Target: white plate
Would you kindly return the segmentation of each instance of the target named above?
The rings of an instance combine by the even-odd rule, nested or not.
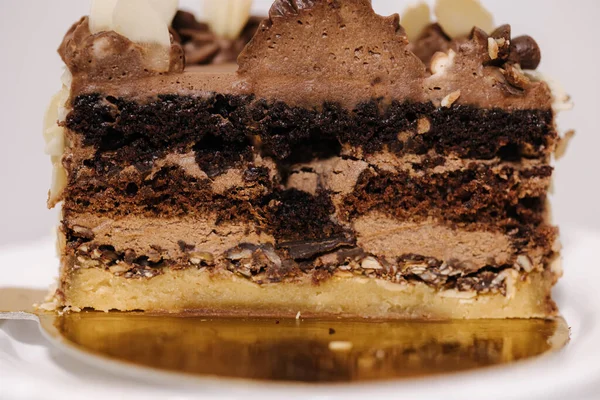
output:
[[[600,234],[574,229],[563,229],[565,277],[560,281],[555,293],[561,312],[572,329],[572,341],[565,349],[558,353],[506,367],[499,367],[454,375],[408,381],[368,384],[307,386],[303,385],[275,385],[213,379],[191,380],[183,385],[179,379],[177,384],[153,375],[125,379],[110,372],[111,364],[97,363],[95,368],[53,347],[41,334],[35,322],[19,321],[0,322],[0,398],[19,399],[58,398],[65,399],[122,398],[133,399],[176,398],[247,398],[276,399],[284,398],[347,399],[370,397],[381,399],[496,399],[557,399],[584,400],[600,398],[600,289],[595,284],[600,281],[600,266],[596,265],[596,255],[600,248]],[[52,242],[47,241],[10,249],[0,249],[0,268],[5,268],[0,281],[0,286],[45,288],[58,270]]]

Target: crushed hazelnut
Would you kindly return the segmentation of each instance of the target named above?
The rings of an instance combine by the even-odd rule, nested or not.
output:
[[[496,60],[498,58],[499,52],[499,47],[498,43],[494,38],[490,37],[489,39],[488,37],[488,51],[489,55],[492,60]]]
[[[519,255],[517,258],[516,263],[516,267],[525,271],[529,273],[533,270],[533,265],[531,260],[528,256],[524,255]]]
[[[417,130],[418,134],[423,134],[428,133],[431,129],[431,124],[429,120],[427,118],[423,117],[418,120],[417,125]]]
[[[194,252],[190,254],[190,262],[195,265],[199,265],[203,263],[205,264],[212,265],[214,262],[214,257],[211,253],[205,252]]]
[[[378,270],[383,269],[383,266],[373,257],[367,257],[362,261],[361,266],[363,269],[367,269]]]
[[[460,97],[461,96],[461,92],[462,91],[458,90],[456,91],[451,93],[442,99],[441,106],[446,108],[450,108]]]
[[[520,67],[516,64],[507,63],[504,67],[503,73],[508,83],[512,86],[521,89],[525,89],[531,82],[529,78],[524,74]]]
[[[447,68],[453,64],[456,54],[453,50],[449,50],[448,53],[440,52],[436,52],[433,56],[430,63],[430,71],[435,75],[442,74]]]

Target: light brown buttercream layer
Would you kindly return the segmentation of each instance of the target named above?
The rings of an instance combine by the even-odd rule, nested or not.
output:
[[[308,163],[294,165],[291,169],[292,173],[289,178],[287,184],[287,188],[294,188],[314,194],[320,187],[329,190],[334,194],[342,195],[351,193],[354,189],[358,179],[364,171],[369,170],[373,172],[376,170],[393,173],[409,173],[412,178],[423,178],[432,174],[441,174],[468,169],[473,166],[489,168],[494,174],[503,175],[503,169],[508,168],[518,171],[518,183],[519,197],[532,196],[538,196],[546,192],[550,186],[551,178],[534,176],[524,178],[523,174],[534,168],[548,166],[545,161],[536,159],[528,160],[524,159],[519,162],[503,161],[498,159],[486,160],[464,159],[454,156],[446,156],[443,164],[431,168],[415,169],[415,165],[423,164],[431,155],[421,155],[409,154],[398,156],[385,150],[384,151],[364,156],[362,160],[351,158],[335,157],[325,160],[318,160]]]
[[[164,259],[176,260],[190,254],[181,248],[183,243],[190,246],[195,246],[194,251],[220,255],[242,243],[274,243],[274,238],[270,235],[258,232],[254,226],[244,223],[233,224],[229,223],[218,224],[216,215],[207,215],[196,218],[148,218],[136,216],[129,216],[116,219],[90,214],[70,215],[67,221],[70,226],[84,227],[93,231],[94,239],[87,245],[112,245],[118,253],[132,250],[141,256],[160,249]]]
[[[155,99],[158,95],[205,96],[214,93],[229,95],[252,95],[259,99],[265,99],[269,101],[282,101],[289,105],[308,108],[320,107],[326,102],[337,102],[349,108],[361,103],[380,98],[388,89],[370,90],[370,85],[350,80],[321,80],[313,83],[302,80],[282,78],[274,78],[252,83],[235,72],[214,72],[214,68],[196,67],[179,74],[163,75],[140,78],[124,81],[117,84],[102,82],[87,82],[81,85],[73,95],[92,93],[98,93],[135,100],[143,102]],[[424,96],[417,100],[403,96],[401,92],[389,94],[382,97],[402,102],[411,101],[439,104],[443,98],[439,93],[453,93],[459,90],[464,91],[454,104],[469,105],[487,109],[498,108],[511,110],[550,109],[552,102],[550,90],[545,82],[533,82],[534,88],[531,95],[534,99],[527,97],[511,97],[507,99],[500,89],[492,91],[492,95],[482,96],[480,87],[472,83],[467,86],[453,78],[446,83],[436,76],[436,81],[423,81],[424,85],[441,85],[445,88],[441,91],[423,88]],[[304,100],[309,94],[313,97],[310,103]],[[300,97],[297,93],[306,93],[305,97]],[[356,93],[361,93],[362,97],[356,97]]]
[[[222,259],[225,253],[241,244],[265,245],[277,243],[271,235],[258,231],[255,226],[245,223],[236,224],[226,223],[217,224],[217,217],[208,215],[196,218],[150,218],[131,216],[116,219],[88,214],[70,215],[67,220],[68,225],[77,230],[84,228],[93,233],[93,240],[85,243],[85,247],[111,245],[119,254],[132,249],[137,256],[152,254],[159,249],[164,260],[177,260],[189,258],[190,252],[211,254],[215,261]],[[485,230],[469,230],[451,227],[432,219],[416,222],[394,220],[378,213],[371,213],[356,220],[349,226],[354,230],[358,245],[366,254],[394,263],[396,258],[412,254],[461,265],[467,272],[474,272],[486,266],[514,265],[518,258],[511,237],[502,233]],[[547,249],[533,247],[522,250],[521,254],[529,256],[532,269],[543,269]]]

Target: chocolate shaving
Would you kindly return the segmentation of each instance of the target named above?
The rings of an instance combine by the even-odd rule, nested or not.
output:
[[[185,11],[178,11],[173,21],[173,29],[176,34],[175,38],[179,37],[186,56],[186,65],[200,65],[232,63],[236,61],[238,56],[249,41],[251,40],[258,28],[262,19],[258,17],[252,17],[248,22],[237,39],[231,40],[217,37],[210,29],[208,24],[197,21],[193,14]]]
[[[281,17],[291,15],[297,15],[300,9],[301,10],[310,8],[314,6],[315,2],[314,0],[276,0],[270,9],[269,16],[272,18]]]
[[[311,240],[306,240],[290,242],[279,244],[278,248],[286,249],[291,257],[296,260],[306,260],[311,259],[318,255],[331,252],[341,247],[349,247],[354,246],[356,242],[355,238],[350,238],[344,235],[339,235],[332,237],[323,239]]]

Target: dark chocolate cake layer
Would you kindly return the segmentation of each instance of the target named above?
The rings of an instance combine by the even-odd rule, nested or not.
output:
[[[335,154],[336,146],[350,145],[360,152],[371,153],[387,148],[397,154],[425,154],[431,150],[440,155],[455,154],[463,158],[486,159],[497,157],[509,160],[546,157],[553,151],[557,137],[553,124],[552,110],[518,110],[484,109],[475,106],[463,105],[450,108],[436,107],[430,103],[405,103],[394,101],[389,105],[375,101],[358,104],[354,109],[347,109],[336,103],[326,103],[313,110],[290,106],[282,102],[272,103],[250,97],[216,94],[206,98],[165,95],[141,103],[97,94],[79,96],[73,100],[73,110],[67,119],[66,127],[82,136],[83,145],[95,147],[99,166],[111,161],[127,165],[160,157],[170,152],[194,147],[203,148],[203,141],[212,141],[222,147],[209,150],[225,152],[223,161],[233,163],[254,143],[260,142],[260,152],[283,162],[288,162],[295,157],[291,150],[302,147],[306,156],[317,155],[328,150]]]

